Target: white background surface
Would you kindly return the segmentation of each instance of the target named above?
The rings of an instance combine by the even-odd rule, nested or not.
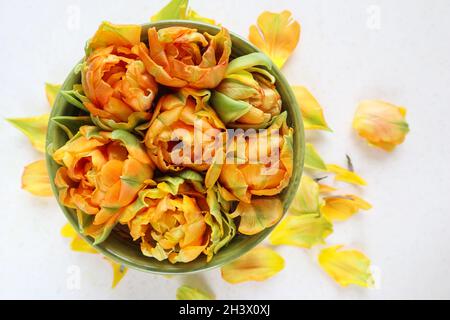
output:
[[[248,0],[218,1],[194,0],[191,5],[203,15],[214,18],[230,29],[244,36],[248,35],[248,28],[262,11],[290,9],[302,25],[301,43],[285,67],[284,72],[292,84],[306,85],[323,105],[327,119],[335,133],[314,133],[310,138],[327,161],[345,165],[345,153],[351,154],[357,171],[370,183],[360,194],[375,206],[371,211],[359,214],[347,222],[336,224],[334,234],[328,238],[330,244],[344,244],[365,251],[376,267],[379,289],[366,290],[354,287],[340,288],[326,276],[316,263],[317,249],[310,251],[281,246],[278,251],[286,258],[286,269],[267,282],[230,285],[221,280],[219,269],[192,277],[176,277],[171,279],[130,270],[115,290],[110,289],[112,274],[110,266],[98,256],[70,252],[68,240],[60,236],[59,231],[66,221],[53,200],[33,197],[20,189],[20,178],[23,166],[43,156],[31,148],[26,138],[4,121],[0,122],[1,169],[0,298],[173,299],[178,286],[183,283],[198,285],[224,299],[301,299],[324,298],[338,299],[421,298],[450,298],[450,207],[449,203],[450,117],[450,2],[446,0],[369,0],[330,0],[274,1]],[[82,55],[85,40],[92,35],[102,19],[118,23],[142,23],[164,5],[166,1],[87,1],[2,1],[0,5],[0,103],[1,118],[38,115],[49,111],[43,89],[44,82],[62,82],[69,71]],[[351,131],[351,122],[354,111],[360,99],[382,99],[407,107],[411,131],[404,144],[391,154],[370,148]],[[66,284],[69,267],[80,266],[81,290],[69,290]],[[381,9],[379,30],[372,28],[370,12]]]

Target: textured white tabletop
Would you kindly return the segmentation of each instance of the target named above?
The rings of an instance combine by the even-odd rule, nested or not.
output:
[[[71,252],[68,248],[68,240],[61,237],[59,231],[66,221],[53,199],[36,198],[20,189],[20,178],[23,166],[42,156],[32,149],[24,136],[4,121],[0,122],[1,169],[0,298],[173,299],[178,286],[182,283],[197,285],[213,292],[219,299],[302,299],[325,298],[337,299],[422,298],[450,298],[450,201],[449,143],[450,129],[450,2],[446,0],[301,0],[232,0],[222,1],[192,0],[192,8],[246,37],[249,27],[263,10],[278,11],[289,9],[302,25],[301,43],[283,70],[292,84],[306,85],[323,105],[327,119],[334,132],[307,134],[327,161],[345,165],[345,153],[352,156],[356,169],[370,184],[360,193],[375,206],[372,210],[335,225],[335,233],[328,238],[330,244],[345,244],[362,250],[371,258],[375,266],[378,288],[369,290],[354,287],[340,288],[326,276],[316,263],[317,250],[307,251],[291,247],[280,247],[279,252],[286,258],[286,268],[279,274],[266,282],[231,285],[223,281],[218,270],[190,277],[176,277],[171,279],[130,270],[115,290],[110,289],[111,269],[99,256]],[[118,23],[143,23],[166,2],[149,0],[122,1],[91,0],[41,1],[0,1],[0,114],[2,118],[38,115],[49,111],[43,91],[44,81],[61,83],[73,65],[82,56],[84,43],[103,19]],[[411,131],[404,144],[391,154],[370,148],[352,132],[351,123],[356,104],[362,99],[382,99],[407,107]],[[81,270],[81,288],[74,291],[66,285],[73,265]]]

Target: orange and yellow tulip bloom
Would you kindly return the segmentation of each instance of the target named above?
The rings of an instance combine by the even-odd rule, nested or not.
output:
[[[127,206],[134,201],[138,193],[146,184],[150,183],[153,176],[153,166],[142,144],[131,133],[121,130],[116,130],[112,132],[103,132],[92,126],[83,126],[77,135],[63,146],[54,152],[53,159],[62,166],[58,169],[55,179],[55,183],[58,189],[60,203],[70,208],[76,209],[79,222],[83,224],[85,234],[94,237],[97,244],[105,240]]]
[[[200,171],[205,171],[209,168],[209,164],[212,156],[214,156],[217,136],[225,127],[214,111],[206,104],[209,97],[209,91],[205,90],[201,91],[189,89],[183,89],[173,94],[169,94],[161,97],[155,110],[154,116],[149,127],[144,140],[151,158],[158,168],[160,170],[164,172],[169,171],[178,171],[184,168],[190,168]]]
[[[170,27],[157,30],[153,28],[148,29],[148,48],[143,42],[134,48],[133,52],[137,53],[144,64],[147,70],[155,79],[159,83],[166,86],[179,88],[184,87],[189,87],[201,89],[213,88],[217,86],[223,78],[225,74],[231,52],[231,40],[228,32],[224,27],[217,35],[201,34],[194,29],[182,27]]]
[[[286,125],[286,113],[282,113],[278,117],[274,118],[272,125],[267,129],[267,134],[262,134],[257,132],[243,140],[238,136],[233,140],[231,150],[227,149],[226,153],[228,158],[231,152],[235,158],[231,159],[227,158],[220,163],[214,162],[208,170],[206,177],[206,183],[207,187],[211,186],[215,183],[218,182],[222,188],[220,190],[225,194],[225,198],[232,200],[238,200],[247,203],[251,203],[252,199],[252,195],[259,196],[274,196],[280,193],[288,184],[292,175],[293,169],[293,149],[292,140],[293,130]],[[270,157],[274,148],[279,153],[275,157],[275,161],[269,164],[254,157],[263,155]]]
[[[282,104],[280,96],[275,86],[275,79],[267,70],[256,66],[265,66],[269,71],[272,67],[272,63],[268,57],[261,53],[254,53],[239,57],[230,62],[225,78],[214,90],[211,103],[213,107],[228,127],[249,128],[260,128],[268,126],[273,117],[280,114]]]
[[[84,105],[96,121],[99,126],[108,129],[118,129],[117,124],[131,122],[138,123],[151,118],[149,112],[158,90],[158,86],[155,80],[146,70],[144,64],[136,54],[132,53],[132,47],[140,44],[140,26],[119,26],[107,24],[103,24],[88,44],[89,52],[82,67],[82,88],[88,101],[84,101]],[[124,28],[127,32],[128,41],[121,40],[121,32]]]
[[[178,176],[172,177],[168,176],[160,178],[156,187],[148,188],[140,192],[139,197],[126,211],[121,219],[121,223],[127,223],[133,240],[139,240],[142,253],[146,256],[155,258],[161,261],[168,259],[171,263],[184,262],[189,262],[204,254],[209,261],[216,252],[232,239],[235,233],[235,229],[233,221],[227,213],[220,211],[217,195],[211,190],[206,192],[202,185],[203,177],[194,171],[183,171]]]

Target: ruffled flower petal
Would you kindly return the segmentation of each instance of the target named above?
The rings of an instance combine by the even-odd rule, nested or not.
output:
[[[374,281],[370,269],[370,260],[362,252],[355,250],[340,250],[344,246],[339,245],[326,248],[321,251],[318,258],[320,266],[324,269],[325,272],[339,284],[344,287],[353,284],[363,287],[373,287]]]
[[[251,281],[263,281],[272,277],[281,271],[285,267],[284,259],[272,249],[261,246],[252,250],[236,260],[222,267],[221,270],[222,278],[228,282],[234,284]]]
[[[280,13],[273,13],[265,11],[258,17],[257,24],[250,27],[249,40],[256,46],[269,56],[280,69],[283,66],[296,47],[300,37],[300,24],[292,18],[291,12],[287,11],[284,11]]]
[[[353,120],[353,127],[359,135],[367,140],[370,145],[378,147],[386,151],[392,151],[395,147],[403,142],[409,131],[409,126],[405,119],[406,113],[406,109],[383,101],[377,101],[367,100],[360,103]]]

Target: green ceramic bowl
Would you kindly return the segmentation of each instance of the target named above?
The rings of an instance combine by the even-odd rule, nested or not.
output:
[[[142,255],[138,246],[130,241],[125,240],[113,231],[109,238],[99,245],[94,246],[98,251],[115,261],[128,267],[143,271],[162,274],[187,274],[212,269],[228,263],[246,253],[266,238],[274,227],[267,229],[256,235],[252,236],[237,235],[232,241],[217,254],[213,258],[208,264],[203,257],[188,263],[171,264],[167,261],[159,261]],[[304,130],[299,107],[290,86],[278,68],[274,66],[272,72],[276,79],[277,88],[282,98],[283,107],[288,113],[288,124],[294,128],[294,167],[292,179],[289,185],[280,196],[282,200],[285,213],[289,207],[298,187],[303,169],[304,155]],[[214,35],[219,31],[218,27],[206,24],[189,21],[174,20],[147,24],[143,25],[142,40],[147,42],[147,31],[149,27],[163,28],[176,25],[195,28],[201,32],[207,32]],[[232,45],[232,57],[236,57],[259,51],[256,47],[237,35],[231,33]],[[62,146],[67,140],[65,133],[51,121],[49,122],[46,145],[52,144],[53,149]],[[78,115],[78,109],[70,104],[59,94],[52,109],[51,117],[65,115]],[[56,197],[58,193],[54,184],[55,173],[59,167],[47,153],[46,159],[53,190]],[[73,85],[81,82],[80,74],[76,74],[72,70],[63,84],[62,90],[71,90]],[[74,228],[78,230],[77,223],[73,210],[61,205],[60,206],[64,214]],[[93,240],[80,234],[92,246]]]

